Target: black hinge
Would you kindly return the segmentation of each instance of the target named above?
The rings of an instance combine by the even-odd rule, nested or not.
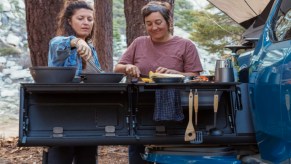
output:
[[[23,144],[25,144],[27,140],[27,137],[25,136],[23,136],[21,142]]]
[[[23,123],[22,127],[25,132],[28,132],[29,122],[29,118],[27,117],[25,117]]]
[[[115,136],[116,135],[115,132],[115,126],[105,126],[105,136]]]

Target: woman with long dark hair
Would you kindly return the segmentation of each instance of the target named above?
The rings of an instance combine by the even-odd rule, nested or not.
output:
[[[49,47],[48,62],[48,66],[73,66],[77,67],[76,76],[84,72],[92,71],[87,63],[90,59],[96,65],[94,66],[100,67],[96,51],[91,43],[91,39],[93,35],[94,15],[94,11],[92,7],[84,1],[69,1],[64,7],[59,15],[58,20],[57,36],[51,39]],[[72,164],[73,161],[76,164],[95,164],[97,160],[97,146],[60,146],[50,147],[48,151],[48,164]]]
[[[89,72],[95,69],[90,69],[90,65],[86,63],[91,60],[99,69],[100,65],[98,60],[97,53],[91,42],[94,30],[93,31],[94,19],[94,11],[92,7],[84,1],[75,1],[71,2],[69,1],[60,13],[58,19],[57,36],[51,39],[49,47],[48,62],[48,66],[77,66],[76,76],[84,72]]]

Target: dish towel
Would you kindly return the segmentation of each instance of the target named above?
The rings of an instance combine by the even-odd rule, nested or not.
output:
[[[157,89],[155,92],[155,106],[153,118],[156,121],[180,121],[184,119],[183,108],[182,110],[181,104],[180,91],[175,89]]]

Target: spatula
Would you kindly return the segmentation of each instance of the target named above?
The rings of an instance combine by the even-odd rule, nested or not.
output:
[[[192,119],[193,115],[193,95],[192,90],[190,90],[189,97],[189,119],[185,134],[185,141],[190,141],[195,140],[196,136],[195,130],[194,128]]]

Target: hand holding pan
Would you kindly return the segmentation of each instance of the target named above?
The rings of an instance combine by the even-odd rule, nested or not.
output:
[[[194,128],[192,119],[193,115],[193,95],[192,90],[190,90],[189,97],[189,119],[185,134],[185,141],[190,141],[195,140],[196,136],[195,130]]]

